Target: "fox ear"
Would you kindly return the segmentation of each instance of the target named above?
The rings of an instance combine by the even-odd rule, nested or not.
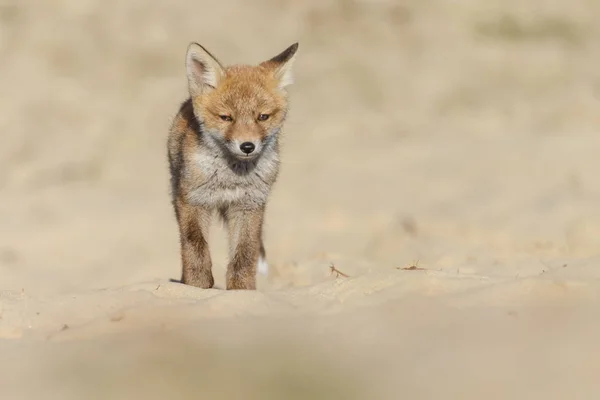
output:
[[[262,66],[273,70],[275,78],[279,81],[278,86],[282,89],[292,84],[294,80],[293,78],[292,67],[295,60],[295,57],[299,44],[295,43],[281,53],[274,57],[260,64]]]
[[[191,43],[188,47],[186,58],[186,67],[190,94],[199,94],[208,88],[215,88],[218,84],[225,74],[224,69],[218,60],[203,47],[196,43]]]

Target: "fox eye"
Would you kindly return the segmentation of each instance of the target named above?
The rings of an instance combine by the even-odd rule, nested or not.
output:
[[[269,119],[270,115],[268,114],[259,114],[258,119],[260,121],[267,121],[265,120]]]
[[[229,122],[233,121],[232,117],[228,115],[219,115],[219,116],[221,120]]]

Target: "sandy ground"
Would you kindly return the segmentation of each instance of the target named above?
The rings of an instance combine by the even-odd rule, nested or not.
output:
[[[600,395],[600,205],[600,36],[600,4],[595,0],[520,0],[344,1],[322,0],[198,1],[0,0],[0,373],[1,399],[310,399],[597,399]],[[290,117],[285,132],[282,173],[269,205],[265,236],[271,273],[259,277],[258,292],[224,292],[226,237],[217,225],[211,240],[217,289],[200,290],[169,281],[180,277],[177,230],[169,201],[165,142],[169,123],[186,91],[183,58],[187,43],[199,40],[226,63],[263,61],[298,40],[300,44]],[[332,264],[345,275],[330,274]]]

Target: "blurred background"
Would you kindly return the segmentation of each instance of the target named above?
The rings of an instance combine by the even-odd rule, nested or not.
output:
[[[262,62],[298,40],[299,44],[289,118],[284,133],[281,174],[269,203],[265,233],[270,275],[259,279],[259,291],[280,293],[331,281],[330,263],[352,277],[412,266],[488,279],[538,276],[558,267],[564,273],[597,278],[600,225],[600,99],[600,1],[594,0],[273,0],[233,1],[0,0],[0,290],[32,296],[70,296],[76,293],[180,278],[178,232],[170,202],[166,150],[167,133],[172,119],[187,94],[184,60],[188,43],[197,40],[226,64]],[[351,349],[368,353],[367,359],[393,354],[386,346],[371,354],[371,347],[392,325],[400,327],[387,343],[396,343],[395,352],[421,357],[434,342],[443,362],[428,358],[440,376],[455,370],[455,346],[444,347],[474,330],[463,329],[441,341],[422,332],[441,332],[456,321],[450,316],[440,322],[416,321],[417,315],[391,307],[376,323],[363,325],[351,319],[343,327],[349,332],[370,328]],[[229,369],[218,350],[176,338],[148,354],[155,342],[141,344],[142,365],[159,368],[128,382],[131,367],[121,350],[133,348],[128,344],[111,344],[122,368],[113,371],[108,362],[98,365],[119,382],[161,383],[163,361],[178,378],[181,390],[198,379],[180,359],[191,350],[197,360],[219,360],[214,374],[203,375],[204,382],[227,378]],[[344,389],[346,398],[364,398],[343,374],[330,381],[321,360],[306,352],[289,370],[280,370],[274,348],[272,369],[253,369],[253,377],[282,373],[280,398],[311,398],[317,394],[295,390],[307,382]],[[474,338],[475,357],[468,363],[476,377],[490,354],[504,361],[506,382],[515,373],[511,350],[531,351],[546,326],[514,319],[523,332],[536,333],[535,340],[494,348],[476,340],[502,330],[487,313],[473,317],[473,325],[489,333]],[[289,295],[299,308],[305,298],[331,299],[335,307],[364,304],[350,295],[377,291],[386,284],[367,277],[368,290],[359,282],[341,294],[322,295],[323,286]],[[225,233],[215,224],[211,245],[217,286],[223,286],[227,253]],[[245,307],[270,312],[278,303],[244,302],[238,309],[231,297],[219,297],[217,311],[232,316]],[[441,278],[420,286],[402,286],[421,294],[442,292],[456,284]],[[82,353],[96,360],[108,354],[102,341],[94,349],[70,348],[74,369]],[[345,358],[332,357],[331,342],[319,343],[331,369],[353,364],[352,352]],[[429,370],[421,363],[421,369],[404,365],[404,382],[428,382]],[[10,371],[30,372],[21,353],[3,349]],[[255,354],[225,346],[229,355],[243,358],[239,365],[254,366]],[[535,286],[533,299],[559,299],[563,293]],[[518,363],[530,375],[544,383],[551,381],[532,364]],[[224,322],[212,328],[219,344],[230,326]],[[492,302],[508,298],[513,286],[484,298]],[[67,353],[50,347],[48,366]],[[5,326],[27,326],[27,320],[5,318]],[[99,309],[111,301],[94,291]],[[47,324],[64,323],[50,312]],[[92,368],[86,382],[93,387],[96,373]],[[65,300],[64,316],[76,308]],[[38,310],[28,303],[22,309],[32,313]],[[513,292],[530,293],[525,284]],[[154,386],[143,386],[160,399]],[[391,364],[376,364],[391,373]],[[94,395],[104,398],[111,393],[100,391]],[[423,337],[418,347],[411,339]]]
[[[597,169],[600,94],[600,3],[594,0],[426,0],[184,1],[0,0],[0,214],[0,270],[3,288],[64,292],[83,288],[179,277],[178,239],[169,199],[165,143],[169,124],[187,93],[183,59],[188,42],[199,41],[225,63],[257,63],[280,52],[296,40],[300,42],[290,116],[285,132],[282,174],[269,205],[266,236],[273,283],[278,275],[283,285],[294,285],[300,279],[292,264],[300,260],[342,257],[362,258],[376,263],[405,264],[418,259],[436,263],[465,261],[478,245],[502,253],[519,251],[591,252],[600,231],[584,208],[598,200]],[[218,269],[226,262],[225,241],[217,227],[213,253]],[[538,224],[552,210],[552,224]],[[564,237],[569,228],[575,238]]]

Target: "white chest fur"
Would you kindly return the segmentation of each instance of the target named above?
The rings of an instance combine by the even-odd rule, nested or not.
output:
[[[196,155],[192,168],[198,168],[205,179],[195,188],[189,192],[188,197],[190,203],[212,208],[221,208],[236,204],[251,206],[260,206],[266,203],[270,190],[278,171],[279,161],[277,152],[271,149],[266,149],[256,160],[248,161],[232,161],[221,155],[217,155],[209,151],[199,151]]]

